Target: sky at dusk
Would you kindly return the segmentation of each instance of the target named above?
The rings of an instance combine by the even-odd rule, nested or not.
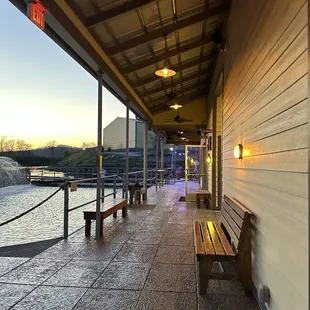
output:
[[[35,147],[44,146],[48,140],[55,140],[60,144],[67,144],[77,146],[81,146],[83,142],[96,142],[97,126],[97,81],[88,73],[54,42],[30,21],[7,0],[0,0],[0,38],[1,42],[0,55],[0,136],[5,136],[9,139],[23,139]],[[103,128],[118,116],[125,116],[125,106],[106,90],[103,89]]]

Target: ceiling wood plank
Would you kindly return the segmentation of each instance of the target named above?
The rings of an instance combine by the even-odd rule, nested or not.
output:
[[[126,2],[123,4],[106,11],[103,11],[97,14],[86,19],[85,24],[85,26],[89,28],[94,26],[105,21],[114,17],[120,15],[138,8],[149,3],[154,2],[154,0],[133,0],[129,2]]]
[[[204,44],[207,44],[213,42],[211,33],[210,35],[206,35],[203,39],[199,39],[183,45],[184,46],[177,47],[168,51],[146,59],[138,63],[134,64],[121,68],[120,69],[123,74],[127,74],[134,71],[144,68],[157,63],[158,62],[163,61],[166,59],[182,53],[183,53],[200,46]]]
[[[210,9],[206,9],[203,11],[189,17],[176,22],[174,22],[168,25],[158,29],[145,33],[144,34],[134,38],[117,44],[113,46],[106,49],[106,52],[111,55],[113,55],[150,41],[164,36],[165,33],[167,35],[178,30],[199,22],[210,17],[216,16],[224,12],[226,8],[222,5],[220,5]]]
[[[216,53],[211,53],[201,57],[182,63],[182,66],[176,66],[174,67],[177,73],[178,72],[181,70],[184,70],[199,64],[202,63],[209,61],[214,60],[215,54]],[[136,82],[133,82],[132,85],[133,88],[139,87],[144,85],[155,81],[160,79],[159,77],[154,74],[152,74]]]

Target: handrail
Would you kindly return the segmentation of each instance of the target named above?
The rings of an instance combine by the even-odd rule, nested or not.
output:
[[[64,182],[70,183],[68,184],[79,183],[93,181],[97,180],[97,178],[87,178],[85,179],[81,179],[75,180],[69,181],[71,180],[67,180]],[[109,178],[120,177],[116,174],[112,175],[106,176],[101,177],[101,179],[105,179]]]

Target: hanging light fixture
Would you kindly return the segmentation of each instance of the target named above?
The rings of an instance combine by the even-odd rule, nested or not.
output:
[[[165,78],[174,76],[176,73],[176,72],[172,67],[170,64],[170,63],[169,59],[165,59],[163,64],[162,68],[161,68],[154,73],[157,75],[157,76]],[[167,37],[165,34],[164,38],[165,42],[165,52],[167,52]]]
[[[172,108],[176,110],[182,107],[183,106],[177,103],[173,103],[175,104],[170,105],[170,108]]]

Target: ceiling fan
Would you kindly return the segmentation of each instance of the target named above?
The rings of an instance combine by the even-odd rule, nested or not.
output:
[[[194,122],[193,121],[192,119],[187,119],[180,116],[179,113],[178,109],[176,109],[176,116],[174,118],[170,119],[165,119],[165,121],[174,121],[178,123],[190,122]]]

